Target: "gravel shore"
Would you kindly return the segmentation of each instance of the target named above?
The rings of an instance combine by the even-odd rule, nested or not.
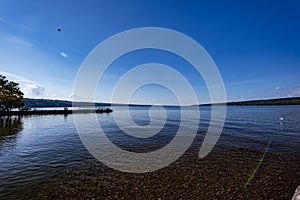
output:
[[[180,159],[167,167],[151,173],[139,174],[133,174],[116,171],[105,166],[91,157],[88,163],[84,166],[73,164],[63,168],[54,169],[53,173],[46,180],[41,180],[38,188],[31,188],[29,184],[20,187],[17,193],[11,194],[11,197],[20,198],[41,199],[275,199],[291,199],[300,181],[300,166],[299,159],[292,157],[283,156],[279,154],[269,153],[260,168],[251,182],[247,186],[246,184],[257,165],[261,157],[263,152],[253,151],[242,149],[222,147],[216,147],[208,156],[203,159],[197,159],[197,149],[188,150]]]

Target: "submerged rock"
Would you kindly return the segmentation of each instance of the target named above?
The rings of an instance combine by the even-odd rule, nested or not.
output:
[[[300,186],[298,186],[298,187],[295,191],[295,193],[292,199],[293,200],[300,200]]]

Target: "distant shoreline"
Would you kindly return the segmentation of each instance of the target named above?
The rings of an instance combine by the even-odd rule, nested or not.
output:
[[[35,115],[47,115],[56,114],[54,115],[63,114],[65,115],[70,114],[78,114],[97,113],[109,113],[113,112],[113,110],[109,108],[102,108],[100,109],[88,109],[70,110],[37,110],[19,111],[0,111],[0,116],[16,116]]]
[[[290,98],[285,98],[271,99],[255,100],[243,101],[235,102],[219,103],[205,104],[193,105],[196,106],[213,106],[217,105],[222,106],[260,106],[268,106],[287,105],[300,105],[300,97],[294,97]]]
[[[97,107],[102,106],[100,107],[121,106],[152,106],[154,105],[144,104],[118,104],[104,103],[94,102],[96,103],[88,102],[75,102],[63,100],[38,99],[33,99],[25,98],[24,101],[24,107],[29,108],[38,108],[45,107],[43,108],[50,107],[72,107],[74,102],[75,106],[82,107]],[[214,105],[225,106],[264,106],[285,105],[300,105],[300,97],[292,97],[290,98],[281,98],[273,99],[253,100],[241,101],[237,102],[217,103],[201,104],[189,105],[192,106],[210,106]],[[180,106],[178,105],[160,105],[162,106],[169,107],[167,106],[173,107]]]

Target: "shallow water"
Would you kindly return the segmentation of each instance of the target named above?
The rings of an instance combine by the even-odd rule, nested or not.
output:
[[[210,107],[200,107],[201,119],[195,140],[190,149],[175,162],[164,168],[154,172],[142,174],[133,174],[121,172],[109,168],[97,160],[86,150],[77,133],[72,115],[55,115],[16,117],[2,117],[0,121],[0,199],[23,198],[97,198],[141,198],[145,197],[154,198],[182,198],[215,199],[219,198],[232,199],[290,199],[295,189],[300,183],[300,106],[251,106],[247,107],[235,106],[229,106],[223,131],[217,144],[209,155],[203,159],[198,159],[198,152],[206,132],[210,118]],[[97,119],[109,139],[124,150],[135,152],[149,152],[162,148],[174,138],[180,122],[180,109],[176,107],[166,107],[167,119],[164,128],[157,134],[149,138],[138,139],[128,135],[121,131],[114,121],[112,114],[98,114]],[[142,126],[150,124],[149,107],[131,107],[131,115],[135,123]],[[246,185],[249,178],[257,166],[269,142],[270,147],[262,164],[252,180]],[[91,133],[97,128],[89,127],[92,114],[78,114]],[[116,107],[113,113],[125,121],[124,107]],[[194,112],[193,107],[186,107],[187,112]],[[192,123],[197,123],[193,117],[186,120]],[[281,116],[285,120],[277,120]],[[110,156],[109,152],[102,151]]]

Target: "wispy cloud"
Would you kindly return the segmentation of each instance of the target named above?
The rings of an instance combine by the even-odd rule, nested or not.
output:
[[[6,23],[6,19],[5,21],[4,18],[0,17],[0,22],[2,23]]]
[[[60,52],[60,55],[65,58],[69,57],[67,56],[69,55],[65,52]]]
[[[292,88],[294,89],[292,89],[288,92],[288,96],[295,96],[300,97],[300,84],[297,85]]]
[[[300,84],[288,84],[290,85],[280,86],[281,87],[277,86],[275,87],[276,93],[273,94],[278,96],[275,97],[300,97]]]
[[[299,89],[295,91],[292,91],[288,94],[291,96],[300,96],[300,89]]]
[[[22,30],[22,32],[27,31],[32,31],[33,29],[33,27],[31,26],[29,26],[26,24],[15,23],[4,18],[0,16],[0,23],[3,23],[1,24],[9,27],[13,27],[15,29]]]
[[[233,82],[225,83],[225,81],[223,85],[216,85],[218,84],[212,85],[203,85],[197,86],[197,88],[204,89],[204,88],[213,87],[224,87],[228,89],[231,88],[236,88],[240,87],[251,86],[258,85],[266,83],[270,83],[275,82],[272,80],[244,80],[246,81]]]
[[[20,45],[24,45],[30,47],[34,46],[33,45],[33,44],[27,41],[21,39],[15,36],[10,34],[5,34],[7,35],[1,35],[0,38],[6,41]]]
[[[2,71],[0,71],[0,74],[5,76],[11,79],[16,82],[29,83],[34,83],[34,82],[21,76],[11,73]]]

